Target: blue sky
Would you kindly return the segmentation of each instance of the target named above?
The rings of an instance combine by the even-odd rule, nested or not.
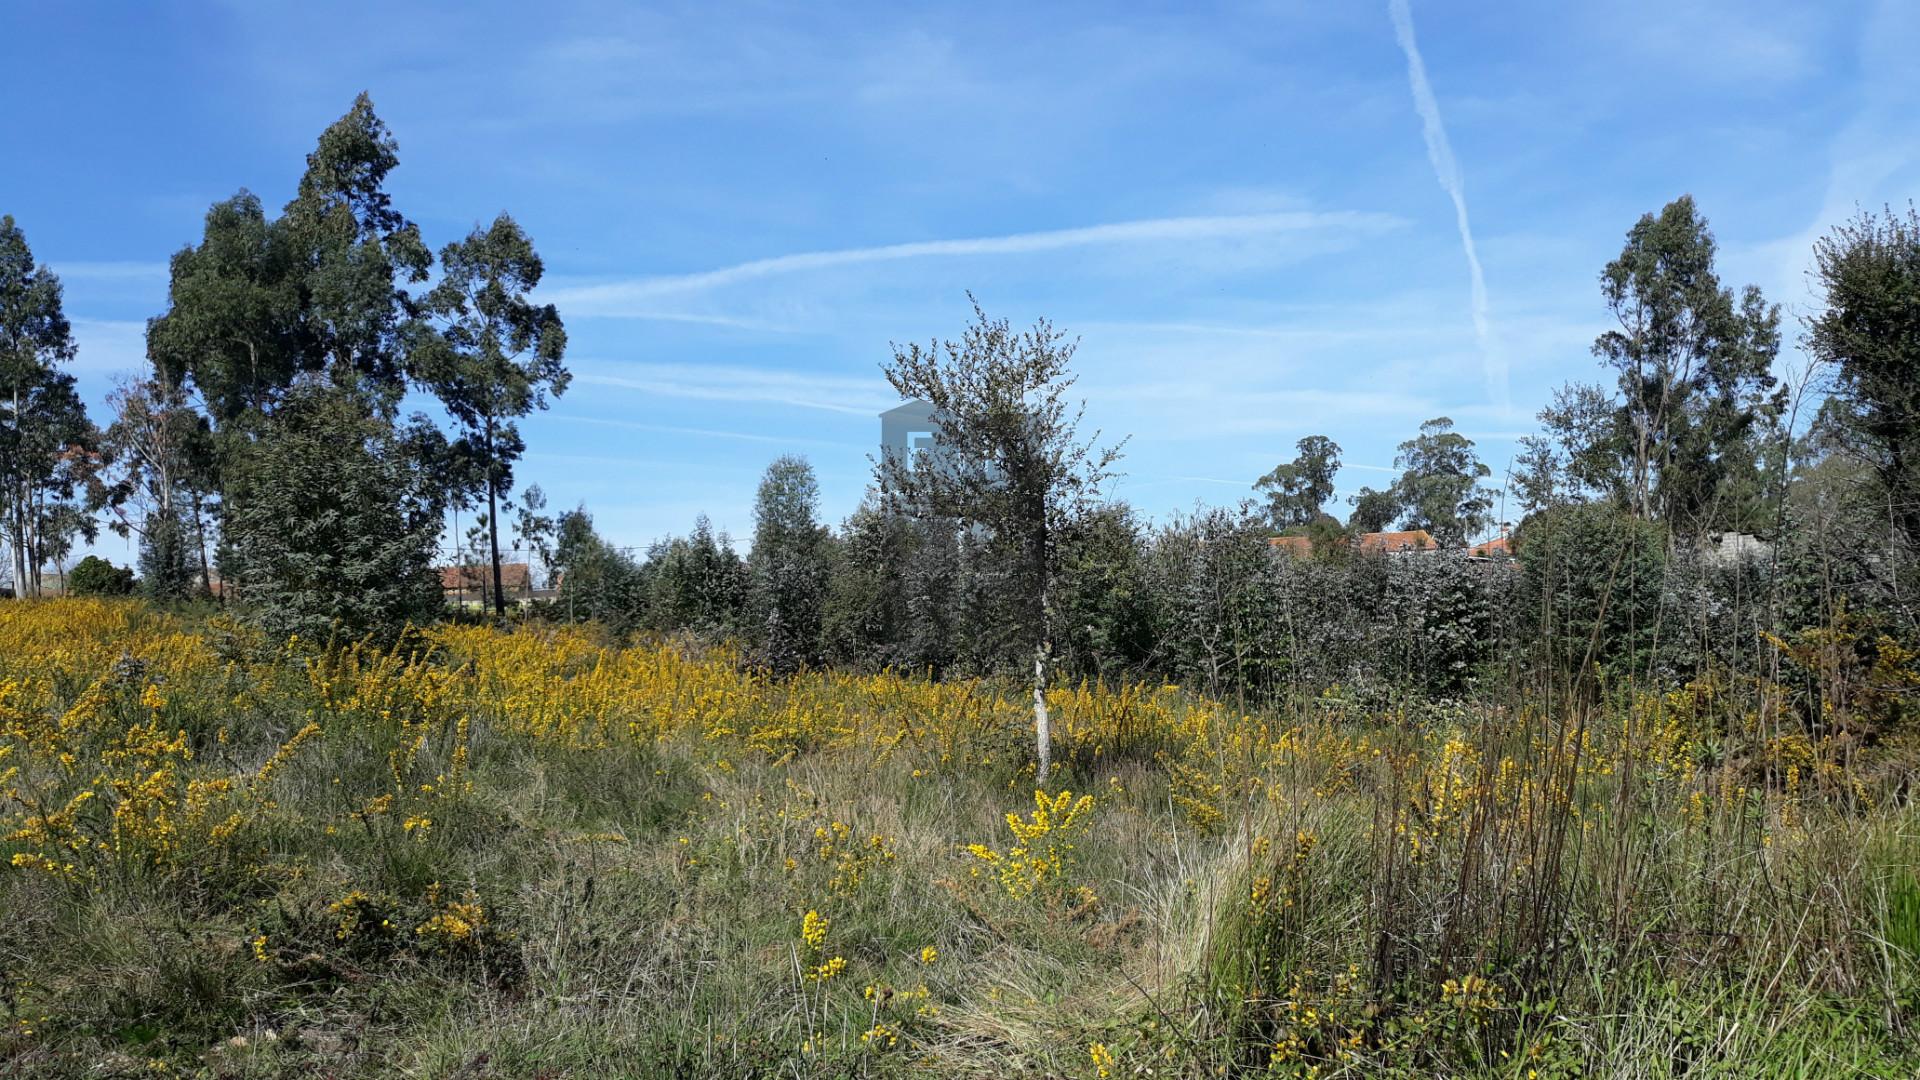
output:
[[[1262,4],[675,5],[17,4],[0,9],[0,41],[17,98],[7,112],[0,203],[64,279],[90,402],[143,363],[142,320],[164,308],[166,258],[198,235],[205,207],[245,186],[276,207],[289,197],[315,136],[365,88],[401,144],[390,190],[436,248],[506,209],[535,237],[570,335],[573,389],[523,426],[531,449],[518,474],[563,506],[586,502],[605,534],[633,545],[688,528],[697,512],[744,537],[758,473],[778,453],[804,453],[819,471],[825,515],[838,520],[859,502],[889,391],[877,372],[892,342],[958,335],[969,314],[964,291],[1019,324],[1043,314],[1077,335],[1088,425],[1132,437],[1114,493],[1153,515],[1238,499],[1305,434],[1329,434],[1347,451],[1340,494],[1387,480],[1395,445],[1431,415],[1451,415],[1499,473],[1553,385],[1599,374],[1588,347],[1606,321],[1595,278],[1637,216],[1690,191],[1714,225],[1729,283],[1756,282],[1796,320],[1807,310],[1810,242],[1857,207],[1906,202],[1920,187],[1920,3],[1645,0],[1592,4],[1276,1]]]

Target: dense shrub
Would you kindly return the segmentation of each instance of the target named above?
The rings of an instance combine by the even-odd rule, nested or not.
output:
[[[1662,629],[1663,600],[1667,597],[1668,537],[1665,530],[1607,502],[1553,507],[1525,521],[1514,541],[1525,579],[1520,601],[1528,617],[1534,648],[1556,670],[1584,671],[1590,663],[1604,671],[1630,673],[1651,666]]]
[[[132,593],[135,585],[134,572],[129,568],[116,567],[110,562],[97,556],[89,555],[81,560],[67,576],[67,592],[74,596],[124,596]]]

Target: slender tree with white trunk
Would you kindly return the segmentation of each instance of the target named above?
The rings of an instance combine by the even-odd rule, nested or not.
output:
[[[1066,398],[1075,381],[1070,365],[1077,345],[1043,318],[1019,333],[1005,320],[991,318],[974,302],[975,319],[959,340],[897,346],[882,371],[901,398],[928,402],[939,426],[931,448],[907,456],[889,449],[876,464],[876,477],[889,509],[917,516],[949,519],[981,531],[1007,554],[1020,597],[1021,631],[1032,644],[1032,686],[1038,782],[1044,785],[1051,769],[1050,719],[1045,697],[1052,657],[1052,591],[1057,569],[1058,542],[1066,523],[1095,506],[1121,447],[1099,447],[1099,432],[1082,441],[1077,431],[1085,406]]]

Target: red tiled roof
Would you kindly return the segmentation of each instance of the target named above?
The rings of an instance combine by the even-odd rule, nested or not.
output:
[[[1414,530],[1366,533],[1360,537],[1359,548],[1364,551],[1393,552],[1415,550],[1436,550],[1440,546],[1426,530]]]
[[[1303,536],[1277,536],[1269,539],[1268,543],[1274,548],[1284,551],[1290,555],[1297,557],[1308,557],[1312,555],[1313,549],[1311,538]]]
[[[1485,557],[1507,557],[1512,556],[1511,537],[1502,535],[1473,546],[1469,550],[1469,555]]]
[[[1361,551],[1388,553],[1393,552],[1438,550],[1439,545],[1426,530],[1408,530],[1404,531],[1374,532],[1362,534],[1353,544]],[[1312,538],[1302,536],[1275,536],[1268,540],[1270,546],[1297,557],[1310,557],[1314,550]]]
[[[492,569],[490,564],[451,566],[439,568],[440,580],[444,591],[454,592],[492,588]],[[531,583],[530,567],[527,563],[501,563],[502,585],[506,591],[529,590]]]

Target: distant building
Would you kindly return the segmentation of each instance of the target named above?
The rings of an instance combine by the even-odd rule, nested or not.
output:
[[[478,608],[487,606],[491,599],[493,578],[491,563],[444,567],[437,569],[447,604],[464,608]],[[502,591],[508,604],[525,605],[535,598],[537,591],[533,589],[531,569],[527,562],[501,563]]]
[[[1471,546],[1468,550],[1469,557],[1506,559],[1513,557],[1511,537],[1503,532],[1502,534]]]
[[[1269,545],[1293,557],[1302,558],[1312,557],[1313,551],[1312,538],[1305,536],[1276,536],[1269,539]]]
[[[1748,561],[1764,561],[1771,558],[1773,549],[1771,544],[1752,534],[1736,532],[1703,535],[1699,540],[1699,548],[1708,561],[1722,565],[1735,564]]]
[[[1358,546],[1360,550],[1368,552],[1396,553],[1439,550],[1439,545],[1426,530],[1414,530],[1365,533],[1359,539]]]
[[[884,455],[896,455],[903,460],[909,459],[916,452],[933,446],[939,427],[933,406],[922,400],[913,400],[881,413],[881,447]]]

